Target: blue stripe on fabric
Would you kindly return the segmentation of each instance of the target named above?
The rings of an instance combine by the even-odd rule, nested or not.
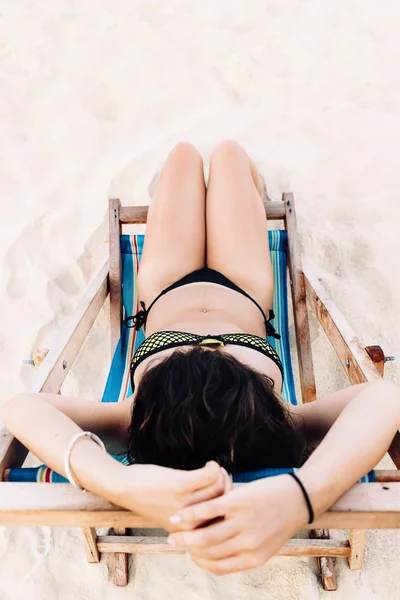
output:
[[[280,340],[273,338],[268,339],[269,343],[274,347],[281,359],[285,376],[284,377],[282,395],[285,400],[295,405],[297,404],[293,370],[290,351],[289,330],[288,298],[287,279],[287,232],[284,230],[274,230],[269,232],[269,241],[271,252],[271,261],[273,269],[274,281],[274,287],[273,308],[275,315],[275,319],[271,322],[281,336]]]
[[[285,468],[287,469],[280,468],[282,469],[266,469],[242,473],[233,474],[233,479],[234,483],[246,483],[257,480],[296,471],[296,469]],[[38,473],[43,466],[35,468],[16,468],[10,469],[8,477],[8,482],[37,482]],[[51,472],[51,483],[65,483],[69,481],[66,478],[53,471]],[[358,481],[361,483],[375,482],[376,478],[375,472],[372,470]],[[123,457],[113,457],[118,459],[121,462],[123,462]]]
[[[8,482],[38,482],[37,476],[43,468],[42,466],[35,468],[16,468],[10,469],[8,476]],[[51,483],[63,483],[68,482],[68,480],[52,470],[51,475]]]
[[[288,473],[295,473],[298,469],[290,468],[267,468],[261,470],[248,472],[238,473],[233,474],[232,478],[234,483],[246,483],[260,479],[271,477]],[[376,475],[374,470],[372,470],[360,479],[359,478],[359,483],[371,483],[376,481]]]
[[[121,332],[121,336],[114,355],[102,399],[103,402],[115,402],[120,401],[131,395],[132,391],[129,374],[130,364],[130,350],[133,337],[135,337],[135,350],[145,337],[143,330],[137,332],[132,328],[128,328],[122,325]],[[135,285],[135,273],[136,269],[135,260],[136,256],[140,262],[144,241],[144,234],[131,236],[127,235],[121,235],[121,256],[123,280],[122,292],[123,314],[127,316],[134,314],[136,311],[137,289]],[[128,382],[127,393],[122,392]]]

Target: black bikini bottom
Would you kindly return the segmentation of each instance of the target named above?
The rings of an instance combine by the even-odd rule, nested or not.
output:
[[[274,312],[270,310],[268,319],[258,302],[238,286],[221,273],[208,267],[204,267],[190,273],[166,288],[153,300],[147,310],[143,301],[139,302],[142,309],[135,315],[127,317],[124,322],[126,326],[138,330],[145,325],[149,312],[157,300],[162,296],[172,290],[182,286],[197,282],[209,282],[224,286],[240,293],[248,298],[255,304],[262,314],[266,329],[266,334],[280,340],[280,336],[270,322],[274,317]]]

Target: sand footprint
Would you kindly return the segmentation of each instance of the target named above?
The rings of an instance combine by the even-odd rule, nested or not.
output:
[[[122,204],[129,205],[139,205],[148,204],[152,193],[148,188],[148,183],[154,174],[154,162],[159,159],[159,154],[155,155],[153,151],[146,151],[130,160],[125,165],[113,179],[110,184],[108,191],[108,197],[120,198]],[[161,170],[162,162],[156,168],[156,175]],[[163,153],[163,160],[166,158]],[[148,189],[148,196],[145,190]]]
[[[0,558],[7,555],[10,551],[10,547],[11,529],[8,527],[0,527]]]
[[[373,251],[371,245],[370,240],[363,236],[353,234],[349,251],[349,257],[351,261],[353,267],[358,271],[361,267],[368,266],[374,258]]]
[[[53,539],[53,533],[50,527],[37,527],[35,528],[30,528],[24,539],[24,545],[29,551],[29,562],[26,563],[22,578],[22,581],[29,581],[41,565],[54,546]]]
[[[36,530],[36,547],[33,548],[33,553],[38,557],[45,557],[49,553],[53,546],[53,535],[52,531],[50,527],[37,527]]]
[[[92,279],[96,271],[98,265],[103,264],[108,256],[108,247],[105,242],[109,238],[108,219],[105,217],[100,225],[96,229],[85,244],[83,251],[77,259],[77,263],[84,281],[88,284]]]
[[[9,249],[5,257],[6,272],[8,275],[6,282],[6,289],[9,296],[13,299],[17,300],[22,298],[28,294],[32,270],[32,259],[36,256],[41,243],[41,233],[38,225],[36,224],[24,229],[16,241]]]
[[[6,256],[6,263],[10,273],[6,284],[6,288],[8,296],[13,299],[16,300],[23,298],[28,292],[30,277],[30,267],[28,258],[24,254],[23,250],[16,248],[12,251],[10,259],[8,252]]]
[[[72,266],[60,268],[57,273],[53,277],[54,284],[63,292],[67,294],[75,295],[81,293],[82,283],[82,278],[80,270],[74,263]]]

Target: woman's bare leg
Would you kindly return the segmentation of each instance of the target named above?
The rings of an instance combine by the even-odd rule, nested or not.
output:
[[[190,272],[205,266],[205,186],[202,156],[190,143],[181,142],[170,153],[164,164],[152,203],[149,209],[144,247],[139,272],[139,296],[148,306],[163,289]]]
[[[261,305],[268,317],[268,310],[272,307],[273,291],[273,275],[269,251],[268,232],[265,209],[261,197],[263,190],[263,184],[256,167],[242,147],[236,142],[228,140],[223,142],[213,151],[210,161],[210,172],[206,198],[206,228],[207,236],[206,259],[207,266],[219,271],[251,295]]]

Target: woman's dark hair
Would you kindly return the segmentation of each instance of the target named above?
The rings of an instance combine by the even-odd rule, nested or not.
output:
[[[227,353],[210,350],[196,346],[188,351],[175,351],[164,360],[153,366],[149,365],[145,371],[139,384],[132,412],[128,458],[130,462],[150,463],[170,467],[189,470],[201,467],[209,460],[214,460],[231,472],[236,472],[261,469],[267,467],[299,467],[304,458],[305,440],[288,412],[273,391],[273,381],[267,376],[245,365]]]

